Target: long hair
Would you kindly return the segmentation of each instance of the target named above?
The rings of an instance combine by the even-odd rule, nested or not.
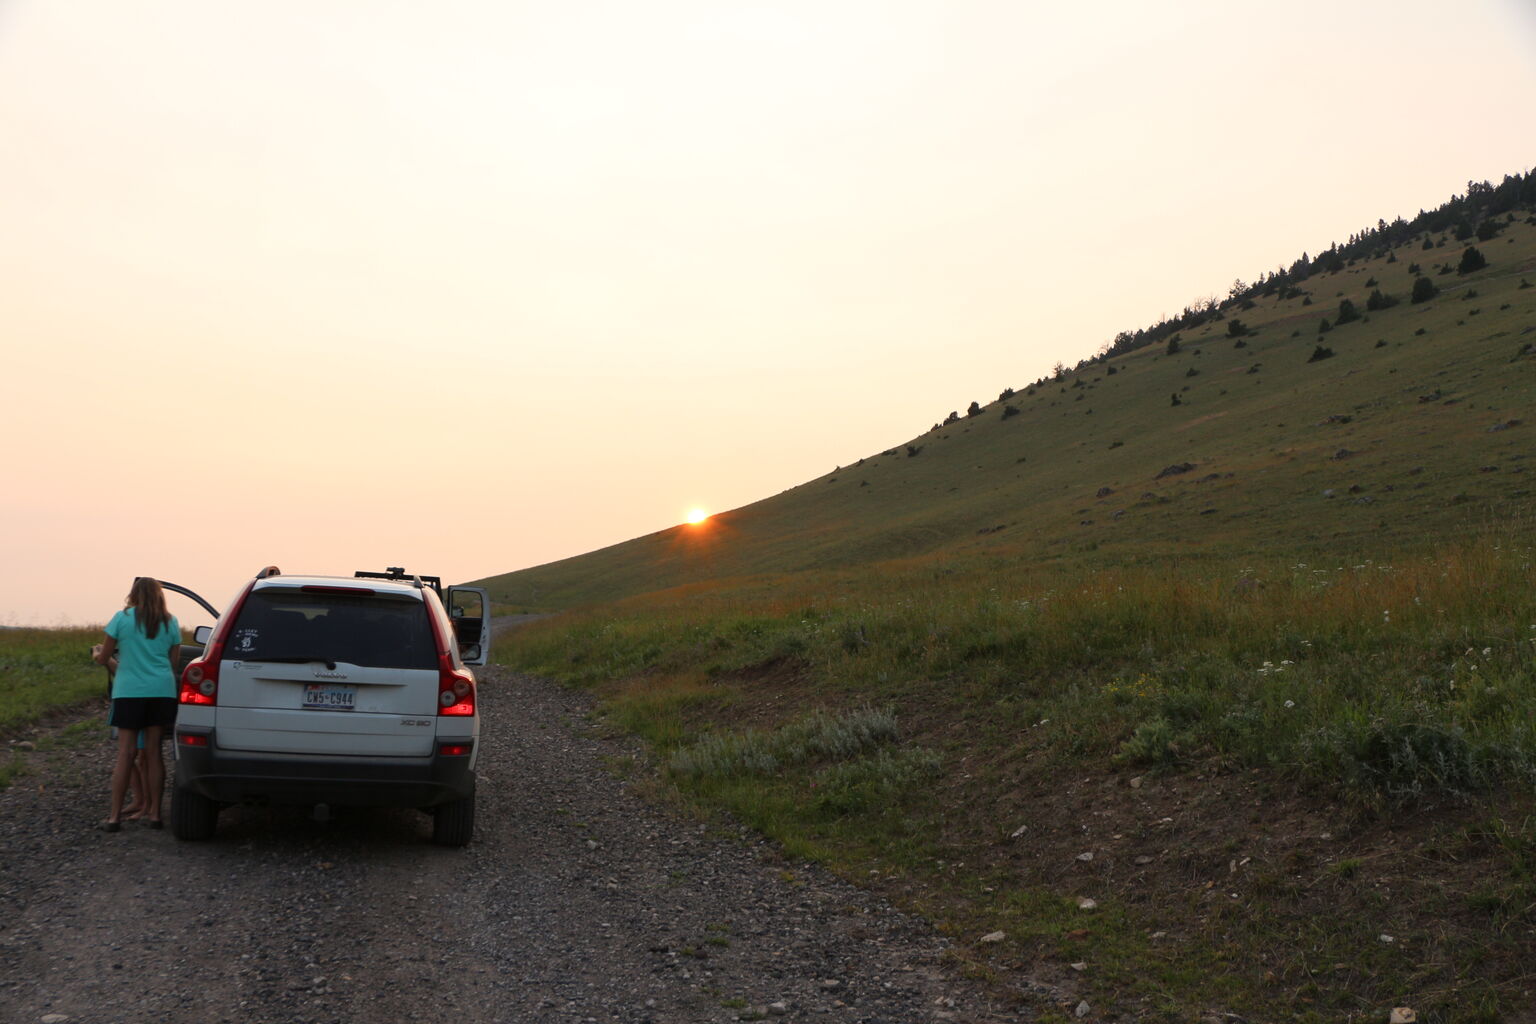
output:
[[[148,639],[155,638],[161,627],[167,623],[170,617],[166,604],[163,590],[158,581],[151,577],[136,577],[127,598],[127,606],[136,610],[136,621]]]

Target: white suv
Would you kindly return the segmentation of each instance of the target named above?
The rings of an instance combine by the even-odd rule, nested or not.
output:
[[[211,838],[221,806],[233,803],[415,807],[434,816],[433,841],[460,847],[472,838],[479,729],[475,675],[465,666],[486,664],[489,634],[488,594],[476,588],[447,588],[447,610],[436,578],[408,576],[398,569],[352,577],[288,576],[269,566],[244,587],[210,633],[199,630],[205,650],[182,670],[175,736],[176,765],[171,814],[174,835],[191,840]]]

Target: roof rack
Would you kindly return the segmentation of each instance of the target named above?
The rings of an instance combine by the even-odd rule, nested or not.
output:
[[[437,576],[422,576],[406,573],[403,567],[388,567],[383,572],[362,570],[355,571],[354,578],[363,578],[410,582],[419,590],[423,585],[430,586],[441,598],[442,594],[441,578]]]

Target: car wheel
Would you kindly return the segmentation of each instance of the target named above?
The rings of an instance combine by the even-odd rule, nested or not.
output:
[[[210,839],[215,831],[220,806],[213,800],[192,790],[178,787],[173,789],[171,807],[171,821],[173,834],[179,839],[197,841]]]
[[[439,845],[461,847],[467,845],[471,841],[474,825],[474,797],[472,793],[468,798],[451,801],[437,806],[434,811],[433,842]]]

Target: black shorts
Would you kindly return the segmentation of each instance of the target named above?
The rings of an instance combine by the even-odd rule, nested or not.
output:
[[[112,699],[109,724],[115,728],[137,731],[157,726],[168,730],[174,726],[178,704],[176,698],[147,698],[126,697]]]

